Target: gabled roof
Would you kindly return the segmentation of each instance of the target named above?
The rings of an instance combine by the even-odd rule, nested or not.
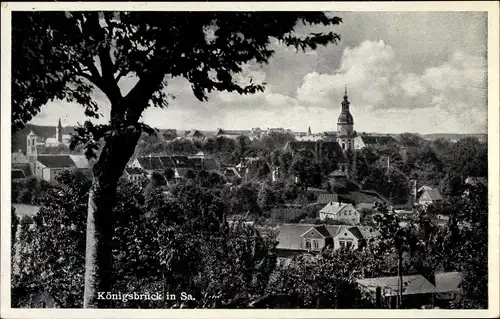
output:
[[[37,157],[37,161],[41,163],[43,165],[49,168],[64,168],[75,167],[75,164],[69,155],[41,155]]]
[[[12,169],[11,172],[11,178],[14,179],[22,179],[27,177],[23,170],[19,169]]]
[[[11,163],[22,164],[24,164],[29,163],[28,158],[21,152],[14,152],[16,153],[12,153],[11,158]]]
[[[332,202],[338,202],[338,195],[336,194],[326,193],[318,194],[316,203],[319,204],[325,204],[325,205]]]
[[[398,293],[398,276],[393,276],[391,277],[385,277],[371,278],[357,279],[356,281],[359,285],[372,292],[375,292],[377,287],[382,288],[382,294],[385,296],[396,296]],[[436,287],[421,275],[412,275],[410,276],[403,276],[403,289],[402,294],[404,295],[427,294],[436,292]]]
[[[423,185],[425,186],[421,186],[417,191],[418,192],[422,192],[428,190],[432,190],[433,188],[429,186]]]
[[[351,207],[354,209],[353,205],[349,203],[331,202],[327,204],[320,210],[321,213],[330,214],[337,214],[343,210],[347,207]]]
[[[324,225],[319,225],[321,226],[314,226],[310,227],[307,231],[302,234],[301,237],[308,233],[312,230],[316,230],[323,238],[327,238],[332,237],[330,233],[328,231]]]
[[[359,226],[354,226],[358,229],[362,236],[365,240],[369,240],[376,237],[380,236],[380,232],[376,229],[370,226],[366,226],[358,225]]]
[[[126,173],[130,175],[140,175],[144,174],[144,171],[142,169],[135,167],[126,167],[125,170]]]
[[[433,201],[438,201],[443,199],[443,198],[440,193],[437,189],[432,189],[430,190],[425,190],[419,197],[419,201],[423,196],[427,195],[428,198]]]
[[[87,159],[84,155],[77,155],[71,154],[70,157],[75,164],[76,167],[80,169],[85,169],[90,167],[89,161]]]

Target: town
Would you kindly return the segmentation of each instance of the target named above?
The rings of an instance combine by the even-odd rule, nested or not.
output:
[[[146,196],[156,193],[168,199],[188,186],[221,191],[228,223],[251,225],[264,237],[276,236],[276,267],[286,267],[299,257],[314,260],[327,251],[350,251],[363,255],[382,235],[376,216],[381,214],[379,206],[394,214],[399,228],[410,227],[425,217],[438,232],[445,232],[451,227],[470,227],[470,222],[451,204],[467,196],[478,187],[487,187],[487,149],[485,136],[427,137],[409,133],[397,134],[358,133],[355,129],[347,88],[339,107],[332,104],[332,119],[336,110],[340,110],[335,131],[313,133],[310,126],[306,132],[295,132],[282,128],[255,129],[244,131],[219,129],[209,132],[194,129],[182,132],[172,129],[160,130],[153,135],[143,134],[133,156],[126,166],[121,180]],[[70,175],[90,182],[93,159],[88,160],[80,148],[71,148],[72,127],[62,127],[60,119],[56,128],[30,125],[13,136],[12,173],[12,201],[17,216],[35,216],[52,188]],[[363,268],[356,275],[358,288],[369,294],[373,303],[385,308],[434,306],[446,308],[460,296],[461,268],[447,265],[424,274],[409,251],[405,253],[406,270],[398,274],[392,271],[394,264],[382,271],[386,276],[373,277],[376,271]],[[418,237],[423,240],[425,231],[420,228]],[[404,284],[404,291],[399,294],[400,279]],[[43,303],[54,304],[55,298],[51,297]]]
[[[410,11],[365,10],[342,11],[345,3],[319,4],[313,10],[293,11],[291,3],[280,9],[263,4],[258,10],[215,4],[199,2],[195,9],[170,10],[172,4],[106,4],[106,8],[79,2],[72,12],[69,4],[50,3],[31,7],[12,2],[2,7],[2,27],[10,37],[2,37],[2,67],[2,78],[11,80],[2,89],[2,134],[2,157],[6,158],[1,174],[11,178],[3,192],[2,256],[11,256],[10,265],[2,264],[2,278],[10,279],[10,285],[2,285],[1,318],[28,317],[32,308],[52,308],[46,314],[55,318],[62,309],[83,309],[73,312],[80,317],[99,309],[137,311],[159,309],[176,314],[177,310],[229,309],[264,310],[241,314],[266,316],[281,308],[284,317],[316,317],[320,308],[337,315],[337,309],[350,309],[343,314],[362,317],[359,309],[388,310],[402,315],[437,316],[431,309],[474,310],[482,315],[497,312],[494,267],[498,253],[492,244],[497,210],[496,186],[498,138],[495,128],[495,96],[487,88],[496,85],[491,40],[496,34],[494,4],[441,5],[438,11],[413,2]]]

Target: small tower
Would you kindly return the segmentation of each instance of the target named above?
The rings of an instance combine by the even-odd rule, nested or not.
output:
[[[37,154],[37,138],[36,134],[32,131],[30,131],[30,132],[27,136],[27,150],[26,154],[30,162],[36,160]]]
[[[58,126],[56,128],[56,137],[57,141],[61,144],[63,140],[62,139],[62,127],[61,120],[59,117]]]
[[[311,136],[312,135],[310,125],[308,128],[308,134],[307,132],[308,136]]]
[[[354,149],[354,132],[353,128],[354,122],[353,117],[349,110],[350,102],[348,101],[347,90],[347,85],[345,89],[345,94],[341,103],[342,107],[340,116],[338,117],[337,128],[337,141],[344,151],[350,149]]]

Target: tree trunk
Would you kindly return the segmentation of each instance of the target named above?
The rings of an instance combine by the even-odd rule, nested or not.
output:
[[[398,285],[397,304],[397,309],[401,309],[402,302],[402,298],[403,294],[402,295],[403,289],[402,270],[402,253],[400,252],[398,252],[398,265],[397,269],[398,275]]]
[[[97,162],[93,167],[93,180],[91,189],[89,193],[86,242],[84,298],[83,308],[109,308],[111,304],[109,300],[98,299],[98,293],[103,292],[105,297],[107,292],[112,293],[113,280],[112,271],[113,266],[111,245],[113,236],[114,224],[113,209],[116,196],[117,184],[129,159],[133,154],[140,135],[138,131],[130,132],[121,132],[114,136],[108,137]]]

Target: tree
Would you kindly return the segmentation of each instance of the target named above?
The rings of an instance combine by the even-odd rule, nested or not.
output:
[[[194,95],[203,102],[211,91],[224,91],[249,94],[264,90],[261,84],[239,85],[234,78],[247,62],[267,63],[274,52],[268,48],[272,38],[301,50],[337,42],[341,37],[335,33],[316,33],[300,38],[292,32],[298,23],[332,25],[340,24],[341,19],[314,12],[306,13],[188,12],[13,12],[12,27],[12,79],[13,130],[21,128],[51,99],[64,99],[81,104],[87,116],[100,117],[99,106],[92,95],[97,89],[104,94],[110,105],[109,124],[95,125],[88,121],[78,128],[71,145],[84,144],[87,157],[99,156],[93,167],[93,181],[89,197],[87,227],[84,307],[107,307],[110,303],[96,300],[96,291],[109,291],[112,259],[110,245],[113,234],[113,217],[111,213],[116,195],[117,183],[142,133],[155,133],[150,127],[139,121],[143,112],[149,106],[164,107],[168,106],[167,78],[182,76],[190,82]],[[138,79],[135,85],[125,96],[118,85],[119,79],[130,75]],[[96,149],[100,140],[104,141],[97,155]]]
[[[376,211],[374,218],[381,236],[380,235],[377,249],[384,251],[392,250],[396,253],[398,264],[397,268],[398,276],[398,298],[397,307],[400,308],[402,304],[402,293],[404,288],[402,280],[403,268],[403,261],[404,253],[411,253],[420,247],[422,243],[418,236],[418,231],[415,225],[411,222],[406,226],[400,226],[399,221],[395,212],[388,209],[383,203],[377,202],[375,207]]]

